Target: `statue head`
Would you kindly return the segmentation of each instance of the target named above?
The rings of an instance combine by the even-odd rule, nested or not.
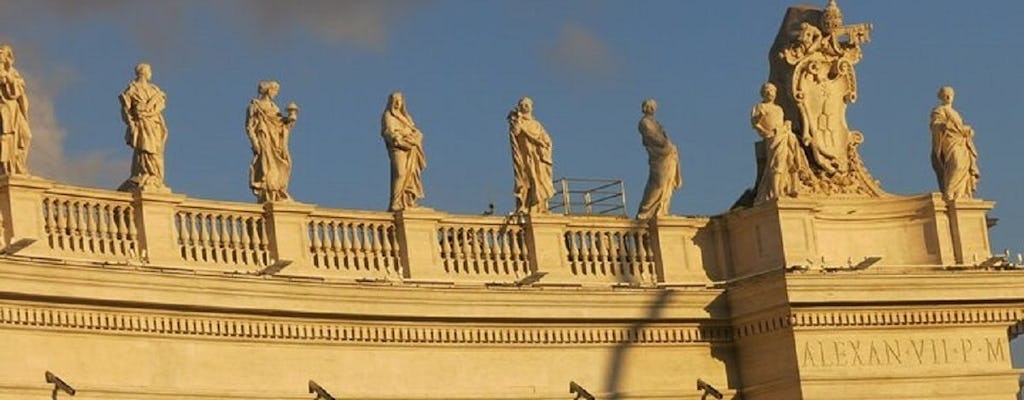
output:
[[[938,90],[937,96],[943,105],[952,104],[954,99],[955,93],[954,89],[950,86],[943,86]]]
[[[275,81],[268,80],[266,81],[261,81],[258,85],[258,93],[263,96],[268,96],[266,97],[273,98],[278,94],[280,87],[279,83]]]
[[[388,98],[387,105],[388,110],[405,110],[404,96],[402,92],[396,91],[390,94]]]
[[[654,115],[656,111],[658,106],[656,100],[652,99],[647,99],[642,102],[642,110],[643,114],[648,115]]]
[[[766,82],[761,88],[760,93],[764,102],[768,103],[772,103],[776,98],[777,92],[777,88],[774,84],[770,82]]]
[[[830,33],[843,26],[843,18],[842,13],[835,0],[829,0],[828,4],[822,16],[822,28],[826,33]]]
[[[15,59],[12,47],[8,45],[2,45],[0,48],[0,64],[6,67],[13,66]]]
[[[519,101],[517,105],[517,110],[522,114],[528,115],[532,113],[533,106],[533,102],[531,98],[527,97],[522,97]]]
[[[145,63],[140,63],[135,66],[135,71],[137,79],[141,80],[148,81],[152,78],[152,73],[150,64]]]
[[[809,46],[811,45],[820,39],[822,35],[820,30],[812,25],[805,22],[800,24],[800,28],[799,33],[796,40],[800,45],[805,46]]]

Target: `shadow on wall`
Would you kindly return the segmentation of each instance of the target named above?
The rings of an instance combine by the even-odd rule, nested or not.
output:
[[[1012,364],[1013,368],[1020,370],[1020,369],[1024,369],[1024,335],[1020,335],[1010,341],[1011,355]],[[1018,400],[1024,400],[1024,376],[1022,376],[1020,381],[1022,389],[1018,394]]]
[[[661,318],[666,306],[677,292],[670,290],[660,290],[656,297],[648,306],[645,318],[637,321],[630,325],[628,334],[623,341],[617,344],[612,354],[606,379],[605,391],[607,398],[602,400],[622,400],[621,385],[623,373],[627,367],[625,360],[632,343],[631,338],[636,338],[643,334],[643,329]],[[711,340],[711,355],[722,362],[726,367],[727,382],[720,382],[723,386],[735,387],[739,384],[732,359],[731,346],[721,344],[722,338],[715,335],[722,335],[721,327],[712,325],[700,324],[701,335],[707,340]],[[718,296],[707,308],[713,318],[721,318],[725,301],[724,296]],[[694,382],[684,380],[685,373],[694,371],[678,371],[680,376],[679,386],[681,391],[693,386]],[[635,368],[642,368],[645,366],[631,366]]]

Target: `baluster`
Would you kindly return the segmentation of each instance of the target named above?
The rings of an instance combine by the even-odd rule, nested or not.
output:
[[[69,250],[76,251],[80,249],[80,245],[78,242],[78,238],[80,234],[79,228],[80,220],[80,216],[78,210],[78,201],[68,201],[68,217],[69,227],[68,225]]]
[[[109,204],[100,204],[98,212],[98,239],[99,247],[98,252],[102,254],[112,254],[112,249],[109,238],[109,217],[111,214],[111,209],[113,206]]]
[[[121,255],[129,255],[131,252],[128,239],[128,219],[130,214],[130,208],[125,206],[115,207],[114,216],[112,227],[114,231],[112,235],[115,242],[115,247],[120,254]]]
[[[356,245],[357,255],[356,259],[357,263],[356,269],[369,269],[368,249],[369,245],[367,242],[367,231],[368,229],[365,223],[361,223],[353,226],[354,244]]]
[[[58,248],[59,244],[58,242],[56,213],[58,212],[59,208],[51,198],[44,198],[43,202],[45,213],[45,230],[47,234],[50,247],[53,248]]]
[[[386,271],[389,274],[396,271],[396,264],[394,261],[394,250],[391,239],[391,226],[382,224],[380,227],[381,234],[380,238],[381,242],[383,267]]]
[[[223,243],[221,239],[221,220],[222,216],[218,215],[211,215],[209,219],[210,229],[210,238],[212,261],[217,262],[223,262],[224,258],[222,254],[223,247]]]
[[[258,265],[261,266],[266,264],[265,253],[266,238],[264,234],[262,219],[258,217],[250,217],[248,221],[251,227],[252,237],[252,257],[254,265]]]
[[[514,228],[510,230],[509,240],[510,256],[513,263],[515,270],[525,275],[531,274],[531,267],[528,260],[529,255],[524,250],[524,244],[521,230],[517,228]]]
[[[649,235],[645,232],[641,235],[643,235],[643,242],[644,244],[643,249],[646,255],[647,262],[645,267],[645,271],[648,275],[651,278],[652,282],[656,282],[657,278],[654,268],[655,256],[651,248],[649,240]]]
[[[85,244],[85,250],[92,253],[98,253],[99,245],[97,241],[98,221],[97,215],[99,212],[99,205],[95,204],[83,203],[83,210],[85,213],[85,229],[83,233]]]
[[[224,261],[230,264],[238,264],[235,250],[236,246],[236,233],[235,216],[231,214],[221,216],[221,226],[222,232],[221,237],[223,245],[222,253]]]
[[[55,209],[54,211],[57,227],[56,233],[59,244],[59,248],[62,250],[66,250],[68,246],[67,238],[68,226],[68,218],[65,213],[67,208],[65,202],[61,200],[54,200]]]
[[[507,229],[499,229],[495,236],[496,254],[495,252],[496,268],[499,273],[510,274],[514,275],[516,272],[515,268],[510,265],[509,249],[510,231]]]
[[[637,268],[637,245],[636,240],[640,233],[634,232],[630,232],[623,236],[623,247],[627,249],[625,255],[627,268],[629,268],[631,276],[639,274],[642,276],[643,272]]]
[[[580,246],[581,238],[578,232],[574,231],[567,231],[564,236],[569,257],[569,263],[571,272],[575,275],[580,274]]]
[[[481,257],[483,261],[486,272],[492,274],[498,273],[498,268],[496,268],[496,263],[494,259],[495,247],[497,245],[495,237],[495,232],[494,228],[485,228],[481,230]]]
[[[438,244],[440,247],[440,254],[445,272],[449,273],[453,273],[452,254],[452,248],[451,244],[453,236],[452,228],[448,227],[441,227],[438,229],[439,235],[438,240]]]
[[[198,235],[197,238],[197,247],[199,251],[199,261],[206,262],[210,261],[208,253],[209,248],[208,243],[209,238],[208,225],[207,225],[209,216],[208,214],[202,213],[197,215],[196,222]]]
[[[138,250],[137,229],[135,219],[135,214],[132,206],[126,206],[125,211],[126,215],[125,220],[127,235],[127,241],[126,245],[128,249],[126,254],[134,257],[138,255]]]
[[[338,234],[338,222],[332,221],[319,221],[313,225],[313,232],[314,240],[313,247],[314,257],[318,262],[317,266],[322,268],[333,269],[340,269],[340,260],[338,256],[339,245]]]
[[[350,228],[354,229],[349,222],[340,222],[336,234],[340,235],[340,247],[345,269],[351,270],[354,269],[354,248],[352,240],[354,236],[350,236]]]
[[[322,221],[313,221],[308,223],[307,230],[310,241],[310,246],[309,251],[312,257],[314,267],[321,268],[325,268],[324,261],[323,250],[325,246],[327,231],[326,223]]]
[[[369,237],[371,241],[371,256],[373,260],[372,265],[372,269],[381,270],[385,267],[382,262],[382,247],[380,242],[381,238],[380,225],[374,224],[368,224],[369,230]]]
[[[648,259],[647,255],[646,236],[644,233],[639,233],[637,236],[637,247],[636,251],[637,255],[637,263],[641,272],[641,276],[647,273],[647,268],[646,268]]]
[[[242,216],[238,216],[237,221],[239,225],[239,240],[240,238],[239,257],[242,265],[251,265],[255,264],[254,254],[252,245],[253,229],[250,218]]]

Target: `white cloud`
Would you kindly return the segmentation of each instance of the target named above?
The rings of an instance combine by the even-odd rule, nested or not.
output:
[[[567,73],[577,76],[582,75],[590,77],[608,77],[614,75],[618,70],[617,64],[607,45],[591,31],[576,23],[566,23],[563,27],[557,40],[546,51],[547,58],[555,67]]]

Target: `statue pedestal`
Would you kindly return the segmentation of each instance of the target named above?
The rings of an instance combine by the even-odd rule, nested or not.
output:
[[[734,276],[728,282],[726,292],[735,331],[736,357],[744,400],[908,398],[949,399],[1013,399],[1018,390],[1018,372],[1011,365],[1009,341],[1024,317],[1024,270],[986,268],[982,263],[990,257],[985,214],[995,203],[978,200],[946,202],[938,194],[868,199],[782,199],[724,215]]]

